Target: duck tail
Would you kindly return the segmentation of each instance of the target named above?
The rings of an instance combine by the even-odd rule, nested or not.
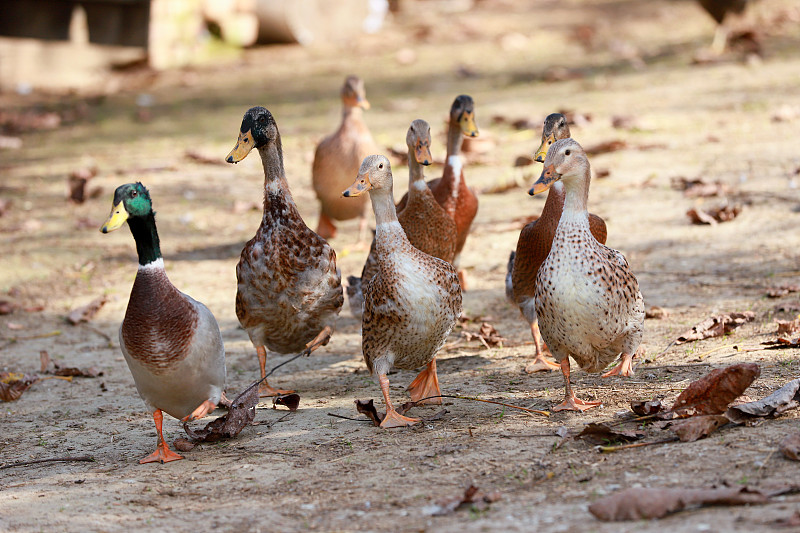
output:
[[[514,265],[516,253],[515,251],[511,251],[508,262],[507,267],[507,272],[505,280],[505,292],[507,300],[512,304],[516,305],[513,289],[512,276]]]
[[[360,277],[352,276],[348,276],[347,279],[348,285],[346,290],[351,313],[354,317],[360,319],[362,316],[364,301],[362,289],[362,281]]]

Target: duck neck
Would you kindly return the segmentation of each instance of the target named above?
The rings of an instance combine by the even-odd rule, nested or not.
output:
[[[583,217],[588,217],[587,206],[590,180],[589,169],[587,168],[582,176],[573,176],[563,179],[565,195],[564,202],[563,213],[573,215],[583,215]]]
[[[342,113],[342,123],[343,125],[351,121],[357,120],[361,120],[363,116],[363,109],[359,106],[354,106],[344,105]]]
[[[456,156],[457,158],[460,154],[462,141],[462,134],[460,126],[456,121],[451,120],[448,128],[447,145],[447,153],[448,163],[451,156]]]
[[[410,147],[408,152],[409,180],[409,200],[419,195],[427,186],[424,179],[423,165],[422,165],[416,160],[414,148]]]
[[[162,258],[160,249],[160,245],[155,222],[155,215],[152,211],[144,217],[130,217],[127,222],[136,243],[139,265],[144,266],[148,265]]]
[[[264,219],[271,217],[285,218],[287,210],[297,210],[294,202],[285,176],[280,136],[278,135],[274,141],[258,148],[262,161],[265,176],[264,187]]]

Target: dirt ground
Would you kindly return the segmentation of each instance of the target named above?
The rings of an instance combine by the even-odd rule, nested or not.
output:
[[[762,374],[745,394],[758,400],[798,375],[798,349],[748,351],[775,337],[775,319],[792,319],[800,309],[798,293],[768,300],[767,289],[799,283],[800,207],[800,13],[790,0],[754,4],[741,23],[761,29],[763,58],[735,49],[713,63],[694,64],[695,53],[709,45],[715,26],[694,2],[611,0],[524,3],[486,0],[463,12],[459,2],[418,2],[380,32],[333,48],[265,47],[248,51],[236,62],[155,75],[140,71],[116,72],[95,95],[0,95],[0,111],[55,110],[66,118],[59,128],[23,132],[21,149],[0,151],[0,197],[12,203],[0,220],[0,297],[19,307],[0,319],[0,371],[37,372],[42,349],[62,365],[100,368],[99,378],[39,381],[16,402],[0,404],[0,465],[56,457],[90,455],[95,462],[43,463],[0,470],[0,531],[244,531],[763,531],[800,510],[800,497],[789,495],[763,506],[703,508],[648,522],[602,523],[586,511],[590,502],[624,487],[766,486],[797,481],[800,467],[777,452],[778,441],[800,428],[797,410],[757,427],[728,426],[695,443],[672,443],[605,454],[578,440],[554,450],[557,429],[628,417],[630,400],[659,397],[670,403],[687,384],[715,368],[746,361],[759,363]],[[381,397],[361,358],[359,324],[344,306],[333,341],[313,356],[281,367],[270,382],[301,393],[301,409],[290,415],[262,401],[255,422],[236,438],[185,452],[186,460],[163,465],[136,463],[157,443],[151,417],[144,410],[118,346],[117,334],[136,269],[134,244],[128,230],[100,235],[115,186],[140,179],[151,189],[168,273],[175,285],[208,305],[219,321],[226,347],[229,393],[239,392],[257,377],[257,357],[234,314],[235,267],[241,247],[257,228],[262,186],[261,161],[251,156],[238,166],[206,164],[185,157],[187,149],[221,161],[235,142],[243,111],[255,104],[270,108],[282,132],[287,175],[300,211],[312,228],[318,216],[309,173],[315,143],[338,124],[338,87],[349,72],[363,76],[372,106],[365,118],[380,145],[402,147],[411,120],[424,117],[433,126],[435,158],[444,159],[443,122],[453,98],[463,92],[474,97],[484,153],[469,156],[465,179],[484,194],[463,258],[471,283],[463,302],[469,332],[489,321],[508,342],[490,350],[456,330],[438,359],[443,392],[498,400],[536,409],[551,409],[563,396],[560,373],[528,375],[522,370],[533,353],[528,325],[503,296],[507,254],[514,248],[523,217],[540,212],[544,200],[525,193],[542,165],[514,168],[514,159],[536,149],[543,117],[558,109],[579,114],[573,135],[584,147],[619,139],[628,144],[625,149],[589,158],[594,168],[611,172],[591,183],[590,209],[608,221],[608,244],[626,254],[648,305],[668,309],[669,317],[644,323],[648,357],[632,378],[603,378],[574,369],[573,380],[581,397],[601,399],[604,406],[582,414],[563,412],[545,418],[482,403],[448,400],[444,416],[413,428],[389,432],[329,414],[357,417],[352,400]],[[718,180],[732,188],[726,199],[743,207],[737,219],[714,226],[691,225],[685,211],[722,202],[725,198],[689,199],[670,185],[678,177]],[[714,313],[748,310],[757,317],[727,337],[666,347],[683,331]],[[469,484],[501,496],[486,509],[464,508],[445,516],[431,516],[435,501],[462,493]],[[366,253],[355,249],[356,221],[350,221],[333,241],[343,276],[359,273]],[[69,172],[96,165],[99,195],[78,206],[65,201]],[[90,323],[71,327],[63,318],[70,310],[103,295],[110,299]],[[391,374],[393,398],[402,403],[412,372]],[[135,120],[137,95],[151,94],[150,121]],[[177,420],[164,421],[168,442],[185,435]],[[405,192],[407,169],[395,164],[395,194]],[[537,128],[516,130],[508,122],[529,118]],[[613,128],[614,116],[630,116],[633,127]],[[648,428],[648,440],[663,438],[668,432]],[[425,170],[431,179],[441,173],[440,163]],[[430,417],[439,409],[427,406],[415,412]],[[516,180],[520,187],[491,192]]]

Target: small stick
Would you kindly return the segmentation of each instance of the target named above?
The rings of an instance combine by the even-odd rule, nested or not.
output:
[[[677,441],[680,439],[677,437],[673,437],[671,438],[658,441],[646,442],[635,443],[623,445],[613,446],[597,446],[596,448],[599,452],[604,453],[609,453],[627,449],[649,446],[652,445],[668,443]]]
[[[368,422],[372,423],[372,420],[368,419],[354,418],[341,415],[333,413],[327,413],[328,416],[347,420],[361,422]]]
[[[54,458],[33,460],[0,465],[0,470],[23,466],[26,466],[35,464],[57,462],[95,462],[94,458],[90,456],[77,456],[75,457],[60,457]]]
[[[477,398],[475,397],[470,397],[455,395],[435,395],[412,402],[416,405],[425,400],[436,398],[447,398],[467,400],[493,404],[520,410],[529,413],[533,413],[548,417],[550,416],[550,412],[546,411],[531,409],[502,402]]]

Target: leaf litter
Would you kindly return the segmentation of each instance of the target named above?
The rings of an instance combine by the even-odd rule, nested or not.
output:
[[[722,336],[726,335],[742,325],[755,319],[755,313],[751,311],[735,312],[716,315],[710,317],[704,320],[683,333],[676,339],[675,344],[681,344],[687,342]]]
[[[463,507],[469,506],[473,511],[484,511],[489,508],[489,504],[501,499],[501,494],[497,491],[486,494],[482,492],[474,485],[470,484],[465,490],[463,494],[453,497],[442,499],[431,505],[427,506],[422,510],[424,514],[432,516],[442,516],[451,514]]]
[[[188,425],[188,421],[184,423],[184,429],[191,440],[195,442],[215,442],[223,439],[236,437],[244,428],[252,423],[255,417],[256,409],[259,399],[258,390],[259,380],[249,386],[234,399],[228,412],[209,423],[201,430],[193,430]]]
[[[773,417],[794,408],[800,407],[800,377],[788,383],[768,396],[760,400],[737,405],[727,409],[726,416],[733,422],[740,424],[746,423],[758,418]]]
[[[8,372],[0,372],[0,399],[4,402],[10,402],[18,400],[24,392],[34,384],[40,380],[39,376]]]
[[[73,309],[66,317],[67,322],[73,325],[77,325],[81,323],[89,322],[109,300],[108,296],[104,295],[92,300],[89,304]]]

